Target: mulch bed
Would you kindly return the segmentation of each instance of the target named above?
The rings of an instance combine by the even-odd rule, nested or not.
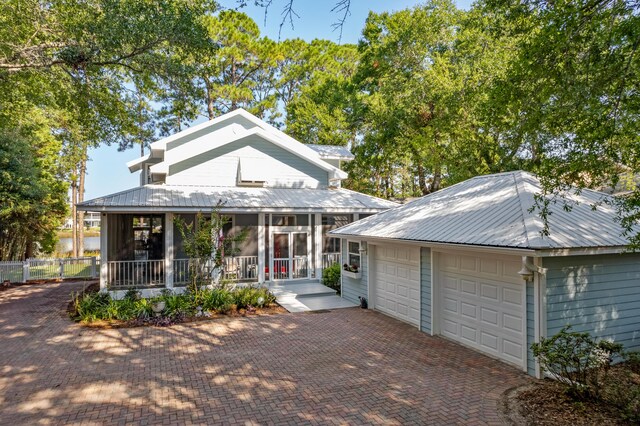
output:
[[[144,321],[136,319],[127,321],[115,320],[100,320],[89,323],[87,322],[79,322],[83,327],[98,329],[108,329],[131,328],[151,326],[157,326],[162,327],[188,323],[216,320],[227,318],[249,317],[264,316],[288,313],[288,311],[277,304],[260,308],[256,308],[250,311],[243,309],[233,309],[227,313],[212,313],[208,316],[197,317],[193,316],[180,318],[179,320],[163,321],[164,318],[150,318]]]
[[[565,426],[602,425],[606,426],[615,425],[626,425],[635,424],[624,418],[621,412],[611,405],[597,400],[589,401],[576,401],[566,394],[562,385],[555,381],[549,379],[545,379],[529,385],[514,389],[505,394],[503,401],[503,408],[504,416],[509,423],[516,425],[542,425]],[[621,382],[624,365],[614,366],[611,373],[615,379],[615,374],[619,374]]]

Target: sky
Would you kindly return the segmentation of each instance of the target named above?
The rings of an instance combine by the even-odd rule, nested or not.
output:
[[[294,0],[294,10],[300,16],[294,19],[294,29],[288,23],[283,26],[279,36],[282,10],[287,0],[274,0],[268,11],[266,23],[264,9],[254,5],[254,0],[247,0],[248,5],[240,10],[248,14],[258,24],[263,35],[273,39],[299,38],[309,41],[318,38],[323,38],[338,42],[339,32],[333,30],[332,25],[340,16],[331,10],[335,4],[334,0],[319,1],[315,0]],[[90,159],[87,170],[85,200],[129,189],[139,185],[139,172],[129,173],[126,163],[140,156],[139,146],[120,153],[116,146],[103,145],[89,152]],[[416,0],[352,0],[351,13],[347,18],[343,30],[341,43],[357,43],[369,12],[380,12],[401,10],[423,3]],[[460,8],[469,9],[472,0],[455,0],[456,5]],[[223,7],[233,8],[239,3],[234,0],[219,0]]]

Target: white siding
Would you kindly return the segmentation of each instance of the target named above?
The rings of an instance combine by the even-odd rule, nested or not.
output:
[[[167,159],[170,164],[166,183],[170,185],[197,185],[236,186],[237,182],[238,164],[239,158],[252,158],[262,166],[256,175],[261,175],[266,187],[303,188],[325,188],[328,184],[328,173],[298,156],[254,135],[172,164],[170,156],[172,151],[167,152]]]

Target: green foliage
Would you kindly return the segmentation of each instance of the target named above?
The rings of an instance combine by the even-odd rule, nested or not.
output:
[[[227,233],[225,228],[231,221],[229,217],[220,213],[221,206],[217,205],[212,211],[210,217],[197,213],[195,223],[187,223],[182,217],[178,216],[174,219],[174,223],[183,240],[183,248],[190,260],[189,267],[189,283],[188,288],[190,292],[196,295],[202,286],[217,282],[221,277],[225,256],[234,256],[240,249],[240,245],[246,240],[247,230],[242,230],[235,234]]]
[[[229,290],[222,288],[207,289],[202,289],[199,295],[198,305],[202,307],[203,310],[208,311],[214,311],[224,313],[229,311],[234,303],[234,297]]]
[[[74,296],[73,298],[74,308],[73,317],[85,322],[92,322],[103,318],[103,316],[105,309],[109,304],[111,299],[107,293],[83,293]]]
[[[269,292],[267,288],[247,286],[238,288],[232,292],[235,304],[238,309],[245,309],[249,307],[261,307],[275,302],[275,297]]]
[[[323,270],[322,279],[322,283],[326,286],[340,292],[341,288],[341,283],[340,279],[341,275],[341,268],[339,263],[336,263],[328,267]]]
[[[172,319],[180,318],[195,314],[195,307],[189,294],[172,294],[168,293],[162,295],[157,298],[152,300],[151,302],[164,301],[165,305],[162,315]]]
[[[182,294],[175,294],[170,291],[164,291],[161,295],[151,298],[141,298],[139,292],[134,290],[128,291],[124,298],[120,300],[112,299],[108,293],[93,292],[73,295],[73,311],[70,316],[78,321],[89,323],[100,320],[139,321],[143,323],[150,321],[156,317],[152,307],[159,302],[164,302],[164,308],[159,317],[168,321],[159,321],[156,325],[168,325],[182,320],[186,317],[195,316],[198,306],[205,312],[210,311],[222,313],[228,313],[235,304],[237,309],[245,309],[249,307],[263,307],[275,303],[275,296],[263,287],[242,287],[231,291],[224,288],[201,288],[198,293],[186,292]]]
[[[596,341],[590,337],[589,333],[571,332],[571,326],[566,326],[551,338],[542,338],[540,342],[532,344],[533,354],[538,360],[542,369],[554,375],[558,380],[566,385],[569,394],[579,399],[586,399],[599,396],[602,382],[606,380],[607,373],[614,359],[622,355],[623,345],[604,340]]]
[[[20,260],[33,255],[38,248],[45,253],[53,251],[56,239],[55,231],[60,225],[66,212],[66,185],[60,181],[55,164],[57,157],[57,143],[50,138],[42,137],[36,133],[25,131],[30,135],[30,139],[16,131],[12,133],[3,129],[0,133],[0,260]]]

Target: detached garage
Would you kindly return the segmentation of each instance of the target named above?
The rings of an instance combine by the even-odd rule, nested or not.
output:
[[[615,210],[602,202],[606,194],[585,190],[578,195],[572,192],[565,194],[572,208],[568,213],[561,203],[550,205],[549,236],[543,236],[543,223],[536,213],[530,211],[541,188],[536,176],[523,172],[512,172],[473,178],[402,206],[359,221],[333,231],[333,235],[343,239],[343,264],[359,263],[358,273],[342,272],[342,296],[357,304],[359,296],[366,298],[370,308],[417,327],[427,333],[444,337],[504,361],[533,375],[540,375],[529,346],[541,337],[553,335],[567,324],[601,338],[619,341],[628,349],[640,349],[640,255],[625,252],[626,241],[617,222]]]

